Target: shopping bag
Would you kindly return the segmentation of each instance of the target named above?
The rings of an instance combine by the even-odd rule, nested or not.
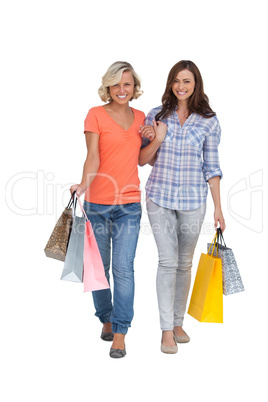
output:
[[[95,291],[110,288],[106,277],[104,268],[102,260],[90,221],[86,221],[85,239],[84,248],[84,292],[91,291]]]
[[[58,220],[52,233],[48,241],[44,250],[47,257],[53,258],[61,261],[65,261],[65,258],[71,230],[73,219],[72,205],[73,201],[71,198],[67,206]]]
[[[81,203],[80,199],[78,198],[79,203],[85,217],[85,225],[84,248],[84,274],[83,278],[84,286],[84,292],[101,290],[110,288],[106,277],[104,268],[101,256],[99,250],[90,221],[89,221]]]
[[[192,293],[188,310],[188,314],[201,322],[219,323],[223,323],[223,301],[222,278],[222,268],[221,259],[213,255],[216,243],[217,243],[217,234],[216,234],[210,246],[213,247],[212,255],[202,253],[199,262]]]
[[[223,294],[226,295],[234,294],[245,290],[239,270],[232,249],[227,247],[223,238],[222,232],[219,227],[217,230],[217,240],[218,256],[222,261],[222,268],[223,290]],[[214,250],[214,256],[217,250]],[[208,243],[208,250],[210,246]]]
[[[61,278],[63,280],[71,281],[76,282],[83,282],[83,267],[84,247],[85,227],[85,223],[86,219],[84,216],[80,217],[76,216],[76,204],[74,204],[74,215],[70,238],[67,250],[65,261]]]

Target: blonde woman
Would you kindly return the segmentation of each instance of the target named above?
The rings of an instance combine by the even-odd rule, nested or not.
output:
[[[80,196],[85,193],[84,207],[88,217],[91,222],[104,265],[106,276],[109,282],[109,270],[111,261],[114,285],[113,298],[110,289],[93,292],[93,298],[97,316],[103,325],[101,339],[108,341],[114,341],[110,350],[110,357],[119,358],[126,356],[125,337],[134,315],[133,307],[134,295],[134,273],[133,266],[140,226],[141,210],[138,171],[138,161],[142,140],[139,130],[145,119],[144,113],[129,106],[129,102],[139,97],[142,93],[140,86],[140,79],[130,64],[126,62],[115,62],[108,69],[102,80],[102,85],[99,89],[100,98],[105,104],[90,109],[85,120],[85,134],[88,153],[84,165],[82,180],[80,184],[73,185],[70,190]]]

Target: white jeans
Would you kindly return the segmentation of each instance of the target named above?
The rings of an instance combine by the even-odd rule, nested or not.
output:
[[[206,211],[206,203],[202,204],[200,208],[194,210],[184,211],[180,211],[164,208],[156,204],[147,197],[147,210],[149,219],[158,249],[159,261],[157,276],[157,292],[160,320],[160,325],[162,330],[173,330],[174,326],[182,326],[191,282],[191,274],[192,260]]]

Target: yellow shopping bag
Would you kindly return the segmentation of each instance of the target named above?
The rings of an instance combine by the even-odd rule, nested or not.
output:
[[[189,306],[188,310],[188,314],[201,322],[223,323],[223,299],[222,276],[222,266],[221,259],[212,255],[202,253],[200,258],[195,280]],[[216,234],[210,247],[213,245],[213,249],[212,253],[213,255],[215,246],[217,242],[217,234]]]

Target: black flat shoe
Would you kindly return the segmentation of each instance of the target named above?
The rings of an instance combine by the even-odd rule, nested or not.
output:
[[[101,336],[100,336],[102,340],[107,341],[113,341],[114,335],[111,331],[111,333],[107,333],[102,331]]]
[[[121,350],[123,349],[115,349],[111,348],[110,351],[110,357],[115,358],[121,358],[125,356],[126,355],[126,351],[125,349]]]

